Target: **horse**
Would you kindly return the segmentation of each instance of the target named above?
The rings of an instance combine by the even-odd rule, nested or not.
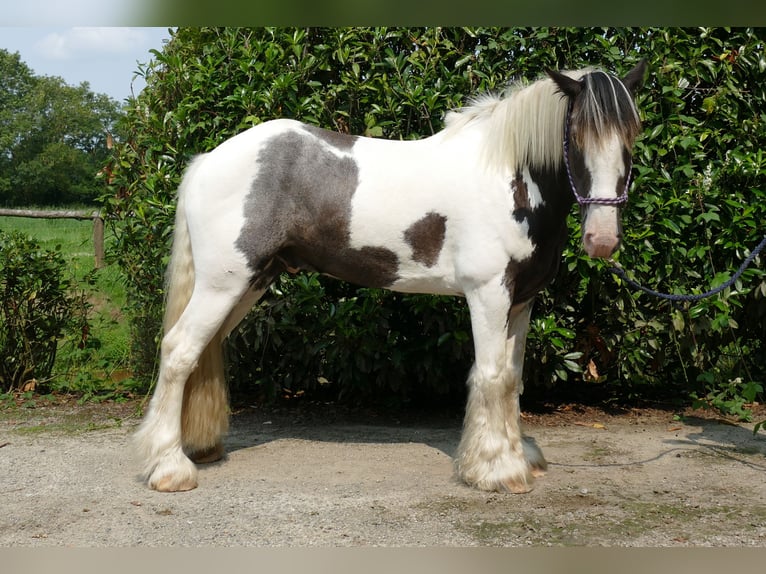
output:
[[[224,458],[223,440],[229,425],[228,394],[224,374],[222,342],[282,272],[314,271],[362,286],[412,293],[444,294],[465,297],[469,308],[475,355],[468,377],[468,398],[454,466],[457,479],[480,490],[525,493],[548,468],[540,447],[521,431],[519,398],[523,390],[522,369],[526,338],[534,297],[556,274],[568,232],[566,218],[574,203],[580,204],[583,248],[591,258],[609,258],[621,243],[620,213],[629,191],[633,144],[642,127],[634,98],[643,81],[646,65],[642,60],[622,78],[593,67],[569,72],[550,70],[536,81],[511,83],[502,93],[480,96],[445,116],[443,130],[422,139],[397,141],[331,132],[291,119],[271,119],[236,135],[189,163],[178,191],[157,382],[145,416],[134,437],[143,465],[143,479],[157,491],[186,491],[198,486],[198,465]]]

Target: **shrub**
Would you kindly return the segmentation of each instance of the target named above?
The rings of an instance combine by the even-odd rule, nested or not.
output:
[[[33,239],[18,232],[7,233],[0,230],[0,388],[5,392],[30,388],[44,389],[48,384],[55,359],[59,340],[68,328],[78,326],[83,338],[87,337],[87,323],[81,298],[71,294],[72,282],[66,275],[67,266],[63,257],[59,251],[43,250]]]
[[[467,308],[461,300],[446,297],[406,296],[377,289],[356,289],[316,274],[304,274],[293,278],[281,277],[229,340],[227,347],[231,382],[236,390],[243,391],[258,384],[266,398],[272,399],[279,393],[289,396],[306,391],[320,395],[328,388],[331,396],[400,406],[407,403],[450,399],[460,395],[472,354]]]

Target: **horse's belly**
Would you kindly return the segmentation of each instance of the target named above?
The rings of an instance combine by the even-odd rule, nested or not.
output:
[[[401,261],[398,272],[398,279],[389,286],[390,290],[408,293],[424,293],[444,295],[463,295],[463,291],[456,278],[453,264],[447,254],[443,254],[443,261],[428,267],[411,260]]]

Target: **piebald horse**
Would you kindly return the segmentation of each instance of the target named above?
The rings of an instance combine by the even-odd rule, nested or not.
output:
[[[534,295],[555,276],[567,236],[566,217],[575,201],[581,206],[583,248],[590,257],[609,257],[621,241],[620,210],[626,200],[630,181],[632,146],[641,126],[633,95],[643,82],[646,64],[642,61],[622,78],[593,68],[566,72],[550,71],[536,82],[514,84],[504,94],[483,96],[446,116],[444,130],[417,141],[392,141],[340,134],[287,119],[270,120],[235,136],[190,163],[179,190],[172,251],[167,275],[167,297],[158,381],[146,415],[135,437],[149,487],[162,491],[186,491],[198,485],[196,464],[221,459],[229,415],[221,343],[281,272],[311,270],[360,285],[404,292],[465,296],[469,307],[475,350],[462,436],[455,460],[456,475],[467,484],[487,491],[527,492],[548,466],[536,442],[522,434],[519,409],[525,342]]]

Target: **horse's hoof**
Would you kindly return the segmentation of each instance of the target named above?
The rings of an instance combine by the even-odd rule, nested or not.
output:
[[[188,456],[195,464],[206,464],[215,462],[220,460],[224,457],[225,451],[222,443],[220,442],[215,445],[206,449],[191,452]]]
[[[522,477],[480,481],[468,484],[483,491],[492,492],[516,494],[524,494],[533,490],[534,486],[534,479],[532,473]]]
[[[537,478],[543,477],[546,473],[548,468],[547,463],[544,459],[540,458],[537,462],[530,462],[530,470],[532,477]]]
[[[147,483],[150,488],[162,492],[172,492],[187,491],[196,488],[198,484],[197,480],[198,472],[194,463],[185,456],[179,450],[159,463],[149,476]]]
[[[546,468],[533,467],[531,470],[531,473],[534,478],[540,478],[546,475]]]
[[[149,487],[160,492],[175,492],[188,491],[196,488],[198,484],[195,477],[184,477],[179,479],[178,477],[170,475],[166,475],[157,479],[153,479],[149,481]]]
[[[522,441],[525,457],[528,462],[531,475],[535,478],[539,478],[545,475],[548,467],[547,463],[540,449],[532,437],[525,436]]]
[[[531,479],[521,481],[514,481],[508,480],[501,483],[501,488],[497,489],[498,491],[502,491],[514,494],[524,494],[533,490],[534,486],[534,481]]]
[[[522,494],[530,492],[534,487],[534,472],[528,467],[525,471],[503,476],[491,476],[480,479],[463,475],[459,477],[466,484],[482,491],[503,493]]]

